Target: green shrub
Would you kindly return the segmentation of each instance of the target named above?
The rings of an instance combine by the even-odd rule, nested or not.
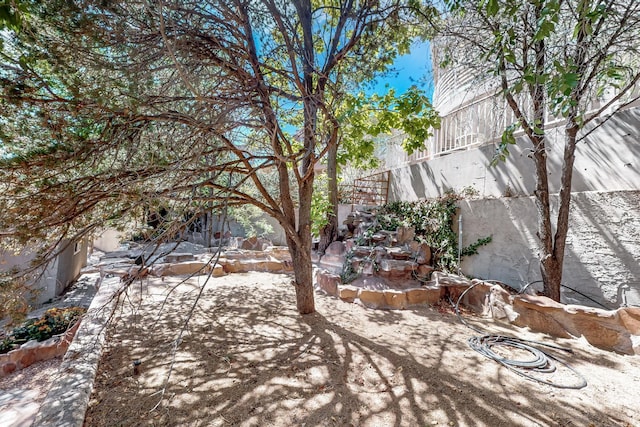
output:
[[[10,335],[4,338],[0,344],[0,354],[8,352],[18,345],[31,340],[43,341],[55,335],[62,334],[76,323],[82,317],[86,310],[80,307],[70,307],[68,308],[52,308],[48,310],[38,319],[30,319],[19,326],[14,328]]]
[[[462,197],[452,192],[449,192],[438,198],[412,202],[394,202],[383,205],[376,215],[376,226],[368,231],[372,234],[380,230],[395,230],[400,226],[414,227],[416,240],[427,244],[432,248],[434,260],[433,264],[436,269],[447,271],[453,271],[457,270],[458,250],[458,237],[453,229],[454,219],[458,209],[457,203]],[[462,248],[461,255],[465,256],[476,254],[479,247],[490,242],[491,236],[480,239],[466,248]]]

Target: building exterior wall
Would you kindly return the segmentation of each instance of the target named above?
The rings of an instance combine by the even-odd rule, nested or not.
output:
[[[575,288],[608,307],[614,307],[625,304],[640,306],[640,163],[640,108],[636,107],[619,113],[601,126],[578,145],[573,180],[572,212],[564,266],[564,284]],[[491,244],[480,248],[480,254],[467,258],[462,264],[462,273],[475,277],[499,280],[517,286],[540,279],[536,233],[537,225],[537,212],[532,194],[535,186],[535,172],[525,142],[521,140],[513,147],[508,160],[493,167],[488,166],[495,151],[495,145],[487,144],[393,169],[390,175],[390,200],[415,200],[437,196],[448,190],[458,191],[472,186],[480,199],[461,203],[464,246],[488,235],[494,236]],[[549,131],[549,176],[551,193],[558,194],[563,144],[562,127]],[[589,300],[573,292],[563,292],[563,301],[593,304]]]
[[[565,254],[563,284],[575,289],[610,308],[626,305],[640,306],[640,190],[611,192],[582,192],[573,194],[570,218],[570,226]],[[492,236],[492,242],[480,248],[478,254],[465,258],[460,268],[464,274],[478,278],[499,280],[516,287],[541,279],[539,268],[536,207],[534,197],[504,197],[498,199],[466,200],[459,203],[462,219],[462,238],[463,246],[469,245],[481,237]],[[563,302],[575,302],[593,305],[587,298],[563,288]],[[557,214],[558,199],[556,195],[552,199],[553,214]]]
[[[120,249],[123,241],[126,237],[125,233],[114,228],[108,228],[103,230],[101,234],[94,239],[92,243],[93,244],[93,248],[103,252],[111,252],[116,251]]]
[[[473,189],[478,199],[460,203],[463,227],[463,244],[468,245],[485,236],[492,235],[494,241],[480,249],[480,254],[465,259],[461,267],[464,274],[485,279],[500,280],[517,287],[540,279],[537,231],[537,211],[533,195],[536,178],[533,160],[529,156],[532,148],[521,132],[506,161],[490,167],[503,130],[516,120],[500,98],[491,96],[490,80],[481,86],[470,74],[453,70],[439,70],[433,104],[442,115],[442,126],[426,144],[425,150],[409,156],[395,148],[386,148],[385,163],[390,172],[389,201],[411,201],[438,196],[447,191]],[[609,307],[624,305],[640,305],[640,165],[640,106],[636,100],[623,111],[594,122],[578,136],[587,135],[577,146],[572,185],[572,207],[564,267],[564,284],[574,288]],[[557,195],[559,191],[564,145],[562,119],[548,117],[546,132],[549,182],[554,204],[553,215],[557,215]],[[564,289],[562,301],[592,304],[586,297]],[[603,100],[593,102],[595,109]]]
[[[38,274],[30,285],[34,292],[32,296],[35,304],[41,304],[58,296],[65,290],[67,286],[79,276],[81,270],[87,263],[88,245],[86,241],[79,241],[77,248],[75,244],[70,244],[51,262]],[[8,271],[13,268],[17,268],[22,269],[28,267],[35,257],[33,251],[29,249],[24,249],[21,253],[15,254],[3,251],[0,251],[0,270]],[[64,241],[61,245],[65,245]]]
[[[81,268],[87,265],[88,251],[88,245],[86,240],[82,240],[75,243],[69,243],[63,251],[57,258],[56,292],[56,296],[61,294],[71,282],[73,282],[80,274]]]
[[[535,187],[535,173],[533,161],[528,155],[530,151],[526,141],[520,136],[518,145],[511,147],[509,158],[493,167],[489,166],[496,150],[494,142],[432,158],[427,161],[400,166],[391,170],[389,193],[389,200],[416,200],[427,197],[434,197],[448,190],[459,190],[472,186],[480,197],[523,196],[532,195]],[[640,106],[619,113],[599,127],[577,146],[573,182],[573,192],[593,191],[616,191],[640,189]],[[550,191],[558,193],[562,163],[563,137],[561,126],[548,131]]]

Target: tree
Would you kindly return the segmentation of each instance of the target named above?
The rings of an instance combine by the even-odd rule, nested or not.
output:
[[[495,158],[504,160],[508,154],[508,147],[517,142],[513,132],[521,128],[530,147],[536,174],[535,196],[537,208],[540,249],[540,267],[546,295],[559,302],[565,246],[568,231],[573,167],[577,144],[592,131],[597,118],[608,119],[603,115],[614,107],[621,108],[636,99],[632,94],[640,78],[640,44],[637,37],[640,33],[640,3],[633,0],[519,0],[449,1],[451,15],[444,19],[440,34],[441,42],[446,48],[446,59],[450,66],[459,66],[474,70],[493,80],[518,121],[505,130]],[[564,120],[564,154],[560,180],[559,207],[553,232],[550,203],[546,127],[550,116]],[[593,103],[602,99],[600,106]],[[584,129],[591,123],[591,130]]]
[[[402,29],[418,2],[391,1],[377,2],[351,0],[318,2],[308,0],[108,2],[88,1],[37,3],[24,31],[4,33],[0,68],[2,117],[0,231],[21,243],[37,238],[51,241],[47,255],[62,236],[77,238],[89,234],[107,222],[117,222],[139,214],[150,206],[165,206],[176,212],[252,204],[277,219],[284,229],[294,264],[297,309],[302,314],[314,312],[311,255],[311,207],[315,163],[336,145],[338,123],[330,105],[336,94],[346,92],[347,76],[362,70],[353,64],[388,63],[394,43],[377,45],[373,42]],[[163,231],[168,237],[184,226],[176,221]],[[290,134],[295,126],[301,128],[297,138]]]
[[[402,146],[405,151],[410,154],[419,149],[423,149],[425,143],[432,134],[432,129],[439,127],[439,117],[425,93],[413,85],[404,93],[398,96],[393,88],[383,95],[375,94],[368,96],[363,92],[345,95],[341,105],[337,112],[337,119],[340,124],[337,144],[333,151],[328,152],[328,205],[332,210],[327,216],[326,224],[322,231],[319,249],[321,253],[337,236],[337,217],[332,213],[337,211],[338,203],[338,189],[337,176],[339,168],[348,163],[356,168],[369,169],[378,166],[378,160],[375,156],[376,138],[385,134],[390,135],[396,130],[404,135]]]

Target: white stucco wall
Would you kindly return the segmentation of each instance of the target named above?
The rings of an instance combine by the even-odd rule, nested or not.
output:
[[[93,240],[93,248],[105,252],[112,252],[120,249],[122,242],[126,237],[126,234],[113,228],[107,228],[98,236]]]
[[[610,307],[616,307],[624,304],[640,306],[640,191],[618,192],[583,192],[573,194],[570,227],[565,255],[563,283]],[[536,209],[533,197],[514,197],[497,199],[469,200],[460,202],[460,212],[462,216],[463,246],[469,245],[481,237],[492,235],[493,241],[479,249],[479,254],[468,257],[462,261],[462,272],[473,277],[500,280],[512,285],[521,285],[540,279],[536,231]],[[569,291],[563,291],[563,302],[578,302],[593,305],[579,295]],[[554,214],[557,214],[557,197],[553,197]]]
[[[41,304],[61,294],[70,283],[78,277],[81,268],[87,264],[87,252],[88,246],[86,242],[80,242],[79,251],[74,252],[74,245],[65,240],[61,243],[61,247],[65,248],[61,253],[46,266],[39,269],[37,273],[34,273],[33,278],[29,283],[30,288],[36,291],[30,296],[25,296],[29,299],[33,299],[32,303]],[[6,251],[0,248],[0,271],[8,271],[14,268],[22,270],[28,268],[34,259],[35,255],[36,249],[32,248],[24,248],[21,252],[16,254],[10,251]]]
[[[466,187],[472,187],[476,189],[480,197],[500,197],[506,194],[532,196],[535,184],[535,172],[532,159],[528,157],[530,150],[528,143],[521,138],[519,144],[511,148],[508,159],[494,167],[489,166],[495,152],[495,144],[489,144],[469,150],[456,152],[424,162],[398,168],[391,170],[389,200],[417,200],[421,198],[437,196],[450,189],[459,190]],[[640,189],[640,108],[636,107],[619,113],[577,145],[573,182],[573,192],[593,191],[615,191]],[[559,192],[563,148],[562,131],[560,127],[548,132],[549,179],[551,192]]]
[[[621,305],[626,297],[630,305],[640,305],[640,134],[640,108],[636,107],[619,113],[599,127],[577,146],[573,183],[573,208],[570,221],[570,232],[565,262],[565,284],[579,289],[610,306]],[[463,273],[487,279],[491,278],[515,284],[522,284],[541,278],[537,261],[536,210],[532,196],[535,185],[534,163],[528,156],[530,150],[523,138],[513,147],[507,161],[494,167],[489,166],[496,147],[490,144],[394,169],[390,175],[390,200],[409,201],[438,196],[450,189],[458,191],[473,186],[481,200],[462,203],[464,244],[472,243],[479,237],[494,235],[494,241],[482,249],[482,254],[464,261]],[[548,132],[549,179],[551,193],[559,192],[563,144],[562,126]]]

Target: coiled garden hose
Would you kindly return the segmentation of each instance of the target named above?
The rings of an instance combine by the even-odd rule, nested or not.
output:
[[[474,350],[482,355],[499,363],[511,371],[527,379],[558,388],[571,389],[580,389],[588,386],[585,378],[569,365],[547,352],[533,346],[533,344],[570,353],[574,353],[571,349],[534,341],[494,334],[485,334],[477,328],[467,323],[460,314],[459,305],[464,296],[479,283],[475,283],[465,290],[460,296],[455,304],[450,300],[457,317],[461,323],[481,335],[468,338],[468,345]],[[570,371],[578,380],[573,384],[564,384],[543,379],[534,375],[552,373],[556,371],[556,363],[562,365]],[[507,347],[513,349],[517,349],[530,354],[532,358],[523,360],[515,360],[504,357],[493,350],[498,347]]]

